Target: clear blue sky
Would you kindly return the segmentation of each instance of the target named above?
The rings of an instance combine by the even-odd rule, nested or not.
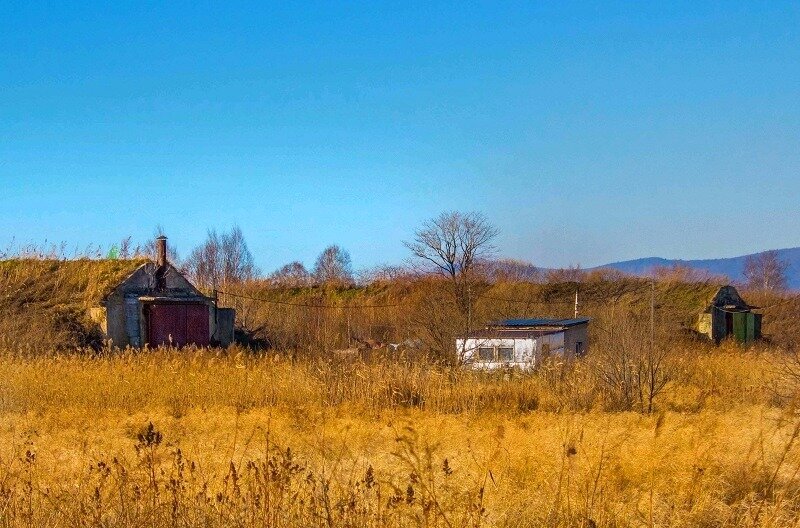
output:
[[[502,231],[497,244],[501,254],[548,266],[589,265],[642,256],[715,257],[800,245],[800,5],[796,2],[690,2],[561,2],[410,4],[268,3],[206,5],[200,2],[83,2],[81,6],[3,4],[0,17],[0,250],[12,242],[66,241],[70,246],[109,245],[128,235],[144,241],[160,223],[183,255],[204,238],[207,229],[240,225],[260,266],[267,272],[295,258],[310,264],[325,245],[336,242],[350,251],[356,266],[400,261],[408,255],[401,244],[422,221],[445,209],[480,210]]]

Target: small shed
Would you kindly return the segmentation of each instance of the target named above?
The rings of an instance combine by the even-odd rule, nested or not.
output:
[[[585,355],[588,349],[588,330],[589,318],[555,319],[533,318],[529,319],[513,319],[498,321],[487,324],[485,328],[467,334],[456,339],[456,349],[459,359],[465,364],[477,369],[491,370],[498,368],[518,367],[525,370],[534,368],[543,361],[551,357],[571,359]]]
[[[228,346],[233,342],[235,312],[232,308],[218,308],[214,298],[203,295],[180,271],[167,261],[167,238],[162,236],[156,240],[157,261],[142,264],[120,283],[103,296],[98,306],[90,307],[90,317],[100,328],[105,337],[118,347],[134,347],[170,345],[179,347],[191,344],[201,346],[217,345]]]
[[[725,339],[732,338],[741,343],[749,343],[760,338],[761,334],[762,315],[754,312],[757,307],[748,305],[739,294],[735,287],[727,285],[720,288],[709,300],[705,308],[698,318],[697,331],[717,343]]]

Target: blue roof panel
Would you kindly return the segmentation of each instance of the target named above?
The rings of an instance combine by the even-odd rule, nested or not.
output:
[[[529,319],[510,319],[498,321],[489,324],[489,326],[498,327],[569,327],[588,323],[591,319],[583,317],[585,318],[559,319],[533,318]]]

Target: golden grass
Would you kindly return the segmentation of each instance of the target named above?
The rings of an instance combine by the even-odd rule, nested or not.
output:
[[[733,347],[709,353],[688,350],[677,356],[677,377],[657,401],[657,413],[608,412],[599,387],[593,386],[590,359],[565,373],[555,366],[534,374],[484,375],[418,361],[376,357],[367,360],[291,359],[275,354],[257,356],[201,350],[130,352],[97,356],[0,354],[0,526],[776,526],[794,526],[799,522],[797,424],[770,387],[779,381],[774,351],[742,351]]]
[[[146,261],[141,259],[127,260],[83,259],[68,260],[29,258],[0,260],[0,345],[31,350],[52,348],[73,349],[84,346],[102,339],[86,318],[88,308],[95,306],[123,280]]]

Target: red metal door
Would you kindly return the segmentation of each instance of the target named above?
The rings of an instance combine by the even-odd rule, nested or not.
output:
[[[209,318],[207,306],[202,304],[184,304],[171,303],[167,304],[150,304],[148,322],[148,343],[152,346],[169,345],[179,347],[189,344],[195,344],[199,346],[207,346],[209,342]]]
[[[186,342],[200,346],[208,346],[210,337],[209,326],[209,310],[207,305],[199,304],[190,304],[186,306]]]
[[[155,304],[149,306],[148,329],[148,343],[152,346],[160,346],[165,345],[180,346],[186,342],[186,333],[185,310],[184,305],[172,304]]]

